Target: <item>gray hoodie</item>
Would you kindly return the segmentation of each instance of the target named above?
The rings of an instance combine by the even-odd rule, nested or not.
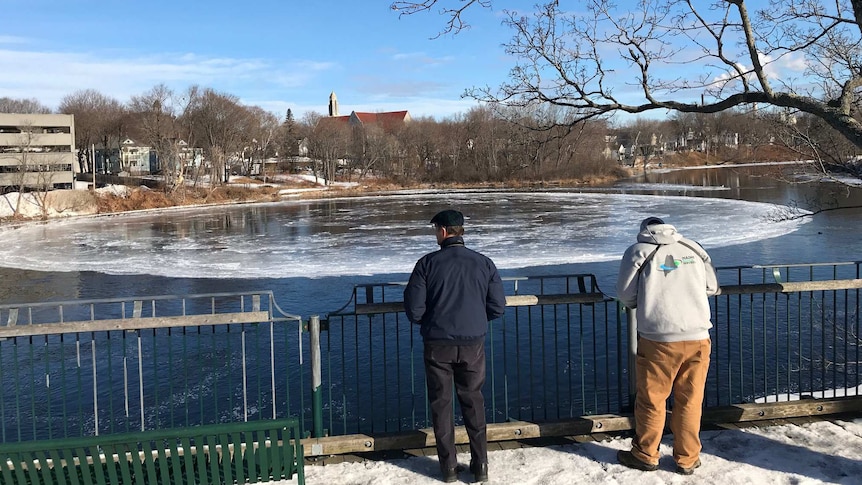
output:
[[[710,320],[710,310],[708,297],[718,293],[718,282],[710,257],[697,242],[686,239],[671,224],[656,224],[645,227],[637,236],[637,243],[629,247],[623,255],[617,282],[618,299],[629,308],[636,308],[638,334],[650,340],[664,342],[699,340],[709,338]]]

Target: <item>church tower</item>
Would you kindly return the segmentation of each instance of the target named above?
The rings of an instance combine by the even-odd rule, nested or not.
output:
[[[338,109],[338,102],[335,94],[333,90],[330,95],[329,100],[329,116],[334,117],[339,116]]]

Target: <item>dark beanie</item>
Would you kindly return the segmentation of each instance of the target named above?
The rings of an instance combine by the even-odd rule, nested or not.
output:
[[[666,224],[663,220],[657,217],[652,216],[645,219],[641,222],[640,229],[641,231],[645,230],[649,226],[659,224]]]

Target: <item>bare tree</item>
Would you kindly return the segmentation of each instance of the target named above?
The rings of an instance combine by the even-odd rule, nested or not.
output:
[[[53,112],[49,107],[42,105],[37,99],[15,99],[7,97],[0,97],[0,113],[36,114],[49,114]]]
[[[165,190],[171,191],[175,187],[179,170],[179,162],[177,150],[177,109],[175,105],[175,92],[163,84],[159,84],[141,95],[133,96],[129,104],[129,110],[137,121],[137,127],[143,142],[156,152],[159,164],[165,183]]]
[[[86,89],[75,92],[64,97],[59,105],[59,112],[75,115],[75,142],[79,150],[79,163],[83,172],[93,172],[95,168],[90,164],[94,160],[92,150],[94,144],[99,143],[106,151],[113,146],[119,150],[123,128],[125,112],[121,103],[117,100],[92,89]]]
[[[235,96],[217,92],[208,88],[203,90],[188,110],[189,119],[193,126],[196,140],[201,144],[205,155],[210,164],[210,180],[214,187],[218,184],[227,182],[229,174],[229,160],[242,151],[244,134],[251,131],[251,118],[248,109],[239,103],[239,99]]]
[[[757,103],[815,115],[858,147],[862,147],[862,123],[858,120],[862,74],[862,0],[770,0],[769,5],[752,12],[745,0],[642,0],[635,6],[603,0],[588,0],[580,9],[562,11],[557,0],[540,5],[529,15],[507,10],[504,22],[515,32],[512,40],[505,45],[506,52],[517,59],[508,81],[497,88],[472,88],[467,94],[480,100],[524,107],[535,103],[556,105],[578,111],[576,122],[615,112],[638,113],[661,109],[683,112],[713,113]],[[470,5],[491,6],[491,1],[431,0],[420,2],[397,1],[390,5],[402,15],[426,11],[437,5],[448,19],[444,32],[457,32],[466,27],[461,16]],[[799,60],[805,63],[804,77],[799,80],[788,77],[774,77],[781,62]],[[681,65],[701,73],[695,78],[679,76]],[[625,86],[635,88],[637,99],[625,96]]]
[[[280,126],[277,116],[257,106],[248,107],[249,125],[250,130],[245,134],[244,147],[249,147],[249,153],[248,164],[245,168],[245,173],[250,176],[254,163],[260,164],[261,174],[266,176],[265,167],[265,160],[269,157],[273,156],[277,148],[278,141],[277,136],[279,132]]]
[[[345,158],[349,151],[352,133],[352,128],[343,120],[321,116],[317,119],[312,132],[308,138],[309,142],[309,156],[315,160],[313,170],[316,180],[318,176],[317,162],[321,165],[320,173],[326,184],[331,184],[335,179],[339,161]]]

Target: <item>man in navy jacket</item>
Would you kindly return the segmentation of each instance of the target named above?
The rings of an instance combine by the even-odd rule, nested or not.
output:
[[[454,210],[443,210],[431,219],[440,249],[424,256],[416,263],[404,293],[405,312],[410,321],[419,325],[424,344],[424,358],[428,391],[439,462],[445,483],[457,481],[458,467],[454,436],[454,420],[452,408],[453,378],[470,444],[471,458],[470,468],[476,481],[486,481],[488,477],[487,438],[484,399],[482,393],[486,372],[484,343],[489,321],[504,315],[506,302],[502,282],[496,267],[489,258],[465,247],[463,239],[463,214]]]

